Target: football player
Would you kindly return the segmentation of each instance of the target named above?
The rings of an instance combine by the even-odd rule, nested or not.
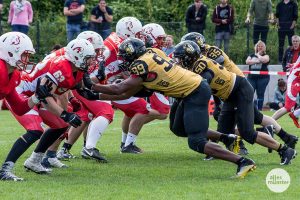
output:
[[[183,106],[183,121],[184,133],[188,138],[188,144],[191,149],[197,152],[202,153],[235,163],[238,167],[236,177],[245,177],[249,172],[255,168],[255,164],[252,160],[242,157],[224,149],[217,144],[213,143],[207,141],[207,134],[209,122],[208,113],[208,104],[211,94],[210,88],[207,82],[201,76],[182,68],[168,57],[161,50],[154,48],[146,49],[145,45],[141,40],[133,38],[129,38],[120,45],[119,54],[124,60],[130,63],[128,70],[131,75],[128,79],[118,84],[110,85],[105,85],[93,84],[91,89],[102,93],[97,93],[87,90],[80,91],[81,94],[92,99],[117,99],[124,94],[123,98],[134,95],[144,87],[152,90],[159,91],[170,97],[181,99]]]
[[[181,42],[182,41],[190,40],[195,42],[199,47],[201,51],[207,57],[215,61],[226,68],[228,71],[232,72],[239,76],[245,77],[242,71],[238,67],[222,50],[217,47],[206,44],[204,36],[199,33],[192,32],[194,33],[189,33],[185,35],[181,38]],[[258,128],[257,130],[266,132],[268,134],[273,135],[273,128],[270,128],[270,125],[274,127],[275,133],[284,141],[286,145],[294,149],[296,144],[299,138],[295,136],[288,133],[271,117],[263,114],[258,110],[256,106],[254,106],[254,122],[255,124],[264,126],[266,128]],[[220,101],[215,98],[217,104],[215,109],[216,113],[215,118],[220,114],[218,114],[221,110],[220,105],[219,107]],[[224,133],[234,133],[234,128],[232,130],[228,130]],[[227,109],[232,111],[233,108],[227,107]],[[240,144],[242,151],[244,144]],[[228,121],[234,120],[233,118]],[[243,150],[247,153],[246,149]],[[223,112],[223,116],[225,117]],[[271,152],[271,150],[268,151]]]
[[[173,56],[183,67],[205,78],[208,82],[212,90],[212,94],[219,98],[224,102],[223,107],[225,108],[228,106],[237,108],[235,112],[228,112],[226,116],[234,115],[228,119],[234,119],[235,115],[237,117],[236,121],[239,132],[242,138],[251,144],[256,143],[277,151],[281,158],[280,165],[286,165],[290,164],[291,160],[295,158],[296,154],[295,150],[285,145],[280,144],[269,135],[262,132],[256,131],[253,129],[254,125],[253,96],[254,94],[253,89],[250,84],[245,78],[228,71],[222,66],[216,62],[202,55],[200,49],[196,43],[192,41],[184,41],[175,46],[175,48]],[[222,110],[218,122],[219,131],[224,133],[234,126],[235,120],[230,121],[222,117]]]
[[[81,39],[75,39],[68,43],[65,54],[64,56],[58,56],[45,61],[28,76],[27,87],[24,85],[23,89],[30,89],[30,87],[35,87],[36,78],[42,78],[41,85],[48,81],[53,83],[53,88],[51,91],[52,97],[46,98],[47,104],[43,103],[43,107],[39,108],[38,115],[42,118],[43,122],[49,126],[50,128],[45,131],[31,156],[25,161],[24,166],[26,168],[37,173],[50,173],[52,169],[48,169],[42,166],[41,163],[44,154],[50,145],[51,145],[68,129],[69,125],[76,127],[80,126],[82,122],[79,116],[74,113],[66,111],[68,102],[66,97],[64,94],[69,90],[74,88],[77,84],[81,82],[84,72],[87,71],[91,63],[94,59],[95,53],[93,46],[89,41]],[[35,125],[40,127],[40,124]]]
[[[33,64],[29,62],[29,55],[35,53],[31,39],[26,35],[22,33],[16,32],[9,32],[0,36],[0,95],[0,99],[4,99],[10,106],[8,107],[17,115],[22,115],[29,111],[35,104],[39,103],[39,99],[36,97],[43,98],[42,93],[33,94],[30,98],[27,98],[18,94],[15,89],[21,80],[20,76],[21,72],[27,73],[27,64]],[[26,145],[31,142],[40,136],[40,134],[33,131],[28,131],[16,141],[13,148],[15,148],[17,152],[16,154],[10,153],[6,159],[0,170],[0,180],[22,181],[23,179],[14,175],[12,172],[15,162],[19,156],[19,151],[24,151],[30,146]]]

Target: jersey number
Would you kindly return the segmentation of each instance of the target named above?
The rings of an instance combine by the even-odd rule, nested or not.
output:
[[[208,52],[208,57],[214,60],[215,59],[222,55],[222,53],[217,49],[212,49],[212,50]]]
[[[53,76],[57,79],[55,80],[58,80],[58,82],[61,82],[65,80],[65,78],[60,70],[58,72],[57,70],[54,74],[53,72]]]
[[[142,61],[137,61],[136,64],[135,62],[131,68],[130,66],[130,70],[133,74],[138,75],[143,75],[147,73],[147,70],[144,68],[147,68],[147,64]]]
[[[203,60],[200,60],[200,63],[199,61],[195,67],[194,66],[193,72],[195,72],[195,73],[200,75],[207,67],[207,62]]]
[[[173,66],[172,64],[163,58],[159,56],[156,54],[153,55],[153,60],[159,65],[163,65],[165,71],[168,72]]]

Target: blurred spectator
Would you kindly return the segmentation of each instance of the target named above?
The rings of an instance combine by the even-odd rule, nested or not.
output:
[[[251,15],[253,15],[254,19],[253,34],[253,40],[254,46],[258,41],[260,36],[262,41],[266,44],[267,40],[267,36],[269,28],[268,22],[273,23],[274,23],[272,8],[272,4],[271,0],[251,0],[250,7],[247,14],[247,19],[246,17],[245,23],[249,24]]]
[[[3,4],[3,0],[0,0],[0,35],[2,35],[2,25],[1,23],[2,19],[2,14]]]
[[[266,47],[265,43],[260,40],[261,41],[258,41],[254,48],[255,52],[254,54],[249,55],[246,61],[246,64],[249,65],[249,70],[252,71],[268,71],[268,65],[270,60],[268,55],[266,53]],[[247,78],[250,83],[254,89],[254,93],[256,91],[257,96],[257,100],[255,100],[256,105],[259,110],[262,110],[264,99],[264,95],[265,91],[270,79],[269,75],[263,75],[249,74]]]
[[[203,2],[202,0],[194,0],[194,4],[190,5],[187,10],[186,15],[186,19],[185,17],[186,23],[186,27],[187,25],[188,32],[197,32],[203,34],[203,32],[205,28],[205,22],[207,14],[207,7]]]
[[[83,14],[85,7],[85,0],[66,0],[64,6],[64,10],[63,12],[66,17],[67,15],[67,22],[66,26],[67,36],[67,41],[69,42],[77,37],[77,36],[81,31],[81,25],[83,22]]]
[[[15,1],[11,1],[10,6],[8,20],[8,24],[11,24],[12,28],[12,31],[16,31],[21,32],[25,34],[27,34],[29,30],[29,24],[32,23],[33,17],[33,12],[32,7],[30,2],[26,0],[13,0]]]
[[[111,31],[111,23],[113,20],[113,10],[109,7],[107,5],[105,0],[100,0],[98,5],[93,8],[91,12],[91,19],[90,17],[91,24],[91,30],[92,30],[98,33],[102,36],[103,40],[107,38],[110,35]]]
[[[287,70],[289,67],[289,65],[295,63],[300,55],[300,37],[298,35],[294,35],[293,37],[292,35],[292,46],[288,48],[287,49],[283,57],[282,63],[283,71],[287,71]]]
[[[229,30],[233,28],[234,15],[234,11],[232,7],[228,4],[228,0],[220,0],[220,4],[216,6],[213,12],[212,18],[212,22],[214,22],[216,26],[215,29],[216,34],[215,37],[215,45],[220,48],[222,48],[222,41],[224,41],[224,50],[226,54],[228,54],[229,46],[230,34],[231,30]]]
[[[285,39],[287,35],[289,46],[292,46],[292,39],[291,39],[295,32],[294,30],[298,16],[298,7],[297,3],[292,0],[283,0],[277,4],[276,9],[276,13],[275,15],[278,20],[278,38],[279,42],[278,51],[278,60],[281,64],[282,61]]]
[[[269,105],[270,108],[274,110],[277,110],[283,107],[284,107],[285,99],[285,95],[287,87],[285,86],[287,86],[285,81],[281,78],[279,80],[278,78],[278,83],[276,88],[275,91],[274,98],[274,102],[271,102]]]
[[[174,50],[173,37],[172,35],[167,35],[165,41],[165,47],[162,48],[162,49],[166,54],[167,55],[171,55],[169,54],[173,53]]]

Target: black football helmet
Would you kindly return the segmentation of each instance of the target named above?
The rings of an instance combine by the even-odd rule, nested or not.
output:
[[[201,55],[201,51],[199,47],[195,42],[191,41],[183,41],[181,42],[175,46],[175,49],[173,53],[173,56],[179,64],[181,64],[184,68],[189,69],[191,69],[192,68],[194,63]]]
[[[206,42],[205,43],[205,38],[202,34],[195,32],[190,32],[192,33],[185,34],[181,39],[181,41],[192,41],[196,43],[199,47],[201,51],[204,51],[205,50],[205,46]]]
[[[139,58],[141,55],[145,54],[147,50],[146,49],[144,42],[142,40],[135,38],[128,38],[125,40],[120,44],[119,49],[118,56],[119,56],[126,62],[132,63],[135,59]]]

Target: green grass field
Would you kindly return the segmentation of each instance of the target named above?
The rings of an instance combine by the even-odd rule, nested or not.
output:
[[[138,146],[143,148],[146,153],[139,155],[120,154],[119,149],[121,134],[120,126],[123,113],[116,112],[115,119],[98,144],[98,148],[105,154],[110,163],[101,164],[91,160],[85,160],[78,158],[65,163],[70,167],[66,169],[54,169],[51,175],[38,175],[24,170],[23,164],[34,148],[34,144],[20,159],[15,166],[15,174],[27,180],[23,182],[0,182],[0,199],[99,199],[220,199],[258,199],[299,199],[300,187],[300,161],[297,157],[291,165],[282,167],[278,164],[280,160],[277,153],[268,154],[266,149],[257,145],[247,145],[250,153],[249,157],[256,161],[257,169],[243,180],[231,179],[236,171],[236,166],[230,163],[219,160],[203,161],[204,156],[189,150],[186,139],[176,137],[168,130],[168,121],[154,121],[143,128],[137,142]],[[7,111],[0,111],[0,159],[2,163],[16,138],[23,134],[24,130]],[[291,184],[287,191],[280,193],[272,193],[265,184],[265,177],[270,170],[279,167],[284,168],[290,174]],[[279,121],[287,131],[300,136],[299,132],[287,116]],[[73,146],[72,153],[79,157],[83,141],[81,139]],[[210,128],[215,129],[216,124],[211,117]],[[300,152],[299,144],[296,149]],[[272,114],[270,111],[265,114]]]

